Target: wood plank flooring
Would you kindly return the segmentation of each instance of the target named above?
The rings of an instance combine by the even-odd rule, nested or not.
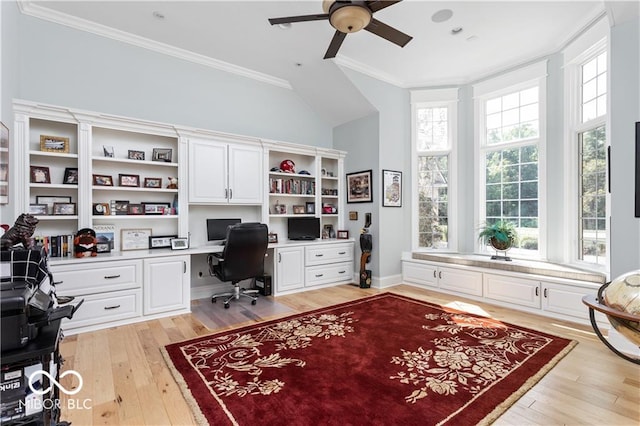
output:
[[[169,343],[239,326],[348,301],[380,292],[375,289],[362,289],[351,284],[275,298],[262,296],[254,307],[247,301],[233,301],[230,308],[225,310],[222,303],[211,304],[208,298],[192,302],[192,314],[178,316],[86,333],[66,338],[61,345],[61,352],[66,361],[62,370],[73,369],[82,373],[84,381],[82,391],[70,397],[78,400],[91,399],[88,409],[63,409],[61,420],[70,421],[76,426],[91,425],[195,425],[191,412],[158,349]],[[616,356],[601,343],[589,327],[515,311],[405,285],[400,285],[385,290],[477,313],[483,313],[498,319],[579,341],[578,345],[550,372],[496,421],[496,425],[640,425],[640,367]],[[70,375],[60,380],[66,388],[75,388],[79,384],[76,378]],[[65,398],[62,407],[68,406]]]

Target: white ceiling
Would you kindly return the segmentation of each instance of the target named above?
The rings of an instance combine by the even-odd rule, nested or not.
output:
[[[239,67],[246,73],[258,72],[264,77],[294,89],[334,125],[370,113],[372,109],[349,83],[336,64],[346,66],[401,87],[419,87],[466,83],[557,51],[573,37],[605,12],[605,4],[601,1],[442,1],[406,0],[377,12],[375,18],[412,36],[413,40],[405,47],[401,48],[369,32],[361,31],[347,36],[335,60],[322,59],[335,30],[325,21],[293,23],[289,29],[269,25],[268,18],[322,13],[321,0],[289,1],[47,1],[25,2],[23,10],[36,10],[38,17],[47,14],[72,25],[75,17],[80,18],[78,26],[92,27],[82,19]],[[441,23],[432,22],[431,15],[442,9],[451,9],[453,18]],[[462,31],[455,36],[450,32],[455,27],[462,27]],[[164,19],[154,18],[154,12],[164,15]],[[340,94],[340,105],[336,105],[336,94]]]

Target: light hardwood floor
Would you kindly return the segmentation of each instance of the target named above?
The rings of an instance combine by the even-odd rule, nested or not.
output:
[[[248,301],[234,302],[226,311],[221,303],[212,304],[206,299],[193,302],[193,313],[66,337],[61,346],[61,352],[66,361],[63,370],[74,369],[82,374],[84,381],[82,390],[71,398],[81,401],[88,398],[90,409],[64,409],[61,420],[71,421],[76,426],[105,424],[124,425],[190,425],[196,423],[158,349],[170,343],[267,319],[275,318],[347,301],[380,292],[375,289],[364,289],[351,285],[334,287],[274,298],[261,298],[254,307]],[[538,383],[496,421],[495,425],[640,425],[640,367],[616,356],[599,341],[590,327],[510,310],[404,285],[399,285],[385,290],[444,305],[454,306],[467,311],[487,314],[498,319],[576,340],[580,343]],[[67,388],[77,386],[78,380],[67,375],[61,382]]]

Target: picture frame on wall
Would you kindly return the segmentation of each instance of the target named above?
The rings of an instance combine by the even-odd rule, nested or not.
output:
[[[346,174],[347,192],[347,203],[364,203],[373,202],[372,189],[372,170],[365,170]]]
[[[399,171],[387,170],[382,169],[382,207],[402,207],[402,172]]]

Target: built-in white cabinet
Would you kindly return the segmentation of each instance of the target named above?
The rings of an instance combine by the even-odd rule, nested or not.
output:
[[[190,299],[190,282],[189,278],[190,274],[190,256],[169,256],[167,257],[161,257],[144,259],[143,304],[143,314],[147,315],[179,310],[189,309]]]
[[[200,139],[190,139],[188,148],[189,152],[189,202],[196,204],[262,204],[263,198],[262,148],[258,146],[254,146]]]
[[[304,288],[305,281],[304,246],[295,246],[291,247],[276,248],[274,261],[275,263],[275,292],[276,294]]]
[[[403,260],[403,282],[452,294],[456,294],[511,308],[584,323],[588,323],[588,310],[582,302],[583,296],[596,293],[601,284],[592,282],[538,275],[514,271],[493,270],[474,266],[446,264],[446,266],[435,262],[416,260]]]

